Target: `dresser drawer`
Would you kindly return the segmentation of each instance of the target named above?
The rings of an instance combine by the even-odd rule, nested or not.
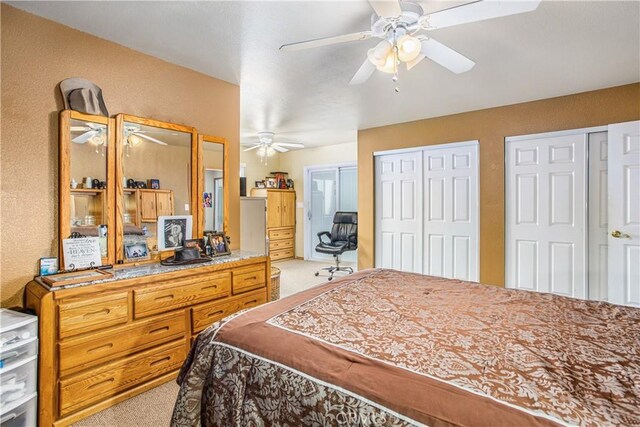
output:
[[[269,237],[270,241],[286,239],[293,239],[295,233],[293,228],[290,228],[286,229],[280,229],[270,230],[269,233]]]
[[[61,339],[71,336],[106,328],[110,326],[126,323],[128,318],[127,292],[119,293],[97,298],[68,302],[64,302],[59,305],[59,335]]]
[[[139,318],[155,314],[172,310],[205,301],[228,296],[230,292],[231,272],[214,273],[207,276],[201,275],[195,278],[184,279],[171,282],[172,286],[166,287],[159,289],[156,287],[139,290],[134,290],[134,317]]]
[[[87,372],[83,374],[59,381],[59,407],[61,416],[65,416],[73,412],[115,395],[129,388],[179,368],[185,359],[185,344],[182,340],[176,343],[172,343]]]
[[[275,250],[270,252],[270,258],[274,261],[282,259],[293,258],[294,256],[294,249],[292,248],[286,248],[288,249],[283,249]]]
[[[256,289],[265,286],[265,267],[264,263],[259,265],[235,269],[233,275],[233,293],[234,295]]]
[[[215,322],[224,318],[240,310],[256,306],[267,302],[265,289],[244,294],[240,297],[235,297],[230,300],[204,304],[192,309],[192,329],[193,333],[198,333]]]
[[[270,241],[270,251],[275,251],[281,249],[293,248],[294,244],[294,243],[293,239],[288,239],[284,240]]]
[[[62,376],[80,369],[85,369],[120,357],[124,357],[155,345],[184,337],[185,331],[185,321],[183,311],[153,318],[122,327],[115,328],[109,331],[93,334],[89,337],[67,340],[59,344],[59,369]]]

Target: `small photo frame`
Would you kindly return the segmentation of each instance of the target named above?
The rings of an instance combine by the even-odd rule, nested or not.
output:
[[[153,189],[160,189],[160,183],[158,179],[148,179],[147,185],[148,183],[148,188]]]
[[[275,178],[267,178],[266,181],[266,187],[269,188],[277,188],[277,182]]]
[[[192,215],[184,215],[182,216],[159,216],[157,226],[157,243],[159,251],[179,249],[183,247],[185,240],[189,240],[192,239]]]
[[[203,207],[206,208],[211,208],[212,206],[212,193],[208,192],[204,192],[203,195]]]
[[[43,276],[55,274],[58,272],[58,262],[57,258],[53,257],[44,257],[39,259],[39,270],[40,276]]]
[[[185,248],[196,248],[201,253],[205,253],[205,250],[204,239],[188,239],[190,240],[185,240],[184,245]]]
[[[266,188],[265,181],[255,181],[255,186],[256,188],[260,188],[262,189]]]
[[[146,242],[142,241],[138,242],[130,242],[124,243],[125,259],[130,261],[137,260],[146,260],[150,259],[149,249]]]
[[[212,249],[212,256],[219,256],[226,255],[230,254],[228,243],[225,234],[222,232],[216,232],[208,235],[209,243]]]

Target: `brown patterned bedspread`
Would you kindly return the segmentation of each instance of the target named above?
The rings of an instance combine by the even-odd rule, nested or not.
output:
[[[447,425],[619,425],[640,426],[640,309],[495,287],[387,270],[368,270],[241,314],[201,334],[179,377],[181,389],[174,412],[173,425]]]

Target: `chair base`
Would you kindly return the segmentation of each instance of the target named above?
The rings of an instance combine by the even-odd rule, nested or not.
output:
[[[338,255],[334,255],[334,259],[336,260],[336,264],[337,265],[328,267],[322,268],[314,274],[316,275],[314,276],[319,276],[321,271],[328,271],[329,273],[328,281],[332,281],[334,273],[339,272],[348,272],[346,273],[351,274],[354,272],[352,267],[344,267],[340,266],[340,262],[339,257]]]

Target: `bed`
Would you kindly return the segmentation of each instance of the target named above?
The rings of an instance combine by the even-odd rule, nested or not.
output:
[[[177,379],[181,386],[172,418],[173,426],[346,425],[381,426],[510,425],[640,425],[640,309],[484,285],[382,269],[366,270],[220,321],[199,335]]]

